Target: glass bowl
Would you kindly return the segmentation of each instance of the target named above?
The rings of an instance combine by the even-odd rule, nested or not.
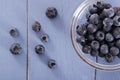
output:
[[[115,60],[111,63],[107,63],[104,59],[104,58],[97,57],[93,57],[89,55],[91,54],[87,54],[83,53],[81,48],[80,43],[79,45],[76,41],[77,34],[76,36],[76,29],[77,25],[78,25],[82,24],[86,22],[86,20],[85,16],[88,11],[89,7],[96,3],[98,1],[103,1],[101,0],[85,0],[82,4],[81,3],[79,7],[78,7],[73,15],[71,23],[71,30],[70,32],[72,44],[76,52],[81,59],[88,64],[97,69],[105,70],[110,71],[115,70],[119,70],[120,68],[120,60],[119,58],[115,58]],[[103,0],[104,3],[109,3],[114,7],[120,7],[120,1],[118,0]]]

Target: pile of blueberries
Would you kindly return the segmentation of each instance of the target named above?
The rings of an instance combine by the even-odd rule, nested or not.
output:
[[[91,54],[93,56],[101,57],[105,58],[105,60],[109,63],[113,62],[113,61],[115,58],[116,57],[120,58],[120,10],[116,10],[115,7],[112,7],[111,4],[102,2],[97,2],[95,5],[94,3],[90,9],[89,7],[89,11],[86,15],[86,22],[84,24],[80,25],[79,24],[76,28],[76,32],[78,35],[76,39],[77,43],[81,44],[82,46],[82,51],[87,54]]]

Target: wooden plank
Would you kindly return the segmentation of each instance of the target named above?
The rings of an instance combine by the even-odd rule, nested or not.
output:
[[[27,24],[26,7],[26,0],[0,0],[0,80],[26,80],[26,62],[27,46]],[[21,54],[19,55],[15,55],[11,54],[10,50],[9,52],[10,46],[14,43],[19,43],[21,45],[22,49],[23,49]],[[9,33],[10,30],[14,28],[18,29],[19,35],[18,37],[11,37]]]
[[[28,31],[29,49],[29,80],[49,80],[47,79],[54,80],[94,80],[94,69],[90,67],[80,59],[74,50],[70,39],[70,22],[73,14],[76,9],[81,2],[83,2],[83,0],[75,0],[77,1],[71,0],[29,0],[29,27]],[[47,18],[45,14],[46,10],[49,7],[56,7],[58,11],[58,14],[57,18],[53,19],[52,20]],[[35,21],[39,21],[40,22],[42,27],[42,31],[41,33],[40,34],[36,34],[32,29],[32,26]],[[46,50],[45,54],[41,55],[36,54],[34,50],[35,46],[37,45],[40,44],[44,45]],[[40,41],[40,36],[42,33],[43,32],[44,33],[48,34],[50,39],[49,39],[48,43],[44,43]],[[55,59],[57,63],[57,67],[53,69],[48,68],[47,64],[50,59]]]

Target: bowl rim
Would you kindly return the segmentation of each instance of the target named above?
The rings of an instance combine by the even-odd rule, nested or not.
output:
[[[93,67],[97,69],[109,71],[118,70],[120,70],[120,62],[119,64],[111,65],[106,65],[98,63],[86,57],[84,53],[83,55],[83,53],[79,46],[76,42],[76,38],[74,36],[76,29],[73,27],[77,27],[76,26],[77,23],[76,23],[79,18],[81,14],[84,10],[86,6],[92,4],[90,3],[94,3],[101,0],[85,0],[84,2],[80,4],[74,13],[72,17],[71,24],[70,23],[71,27],[70,32],[71,40],[73,47],[76,52],[81,59],[88,64]]]

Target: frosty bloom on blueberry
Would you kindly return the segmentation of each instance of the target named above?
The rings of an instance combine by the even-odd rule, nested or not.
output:
[[[86,22],[83,24],[77,26],[76,31],[76,32],[78,36],[76,39],[76,42],[80,44],[82,47],[82,49],[83,53],[88,54],[90,54],[92,56],[96,56],[104,58],[108,63],[109,63],[113,62],[116,57],[120,58],[120,8],[119,10],[115,8],[117,6],[113,7],[110,5],[112,4],[100,2],[96,2],[98,3],[94,4],[91,6],[86,14]]]

